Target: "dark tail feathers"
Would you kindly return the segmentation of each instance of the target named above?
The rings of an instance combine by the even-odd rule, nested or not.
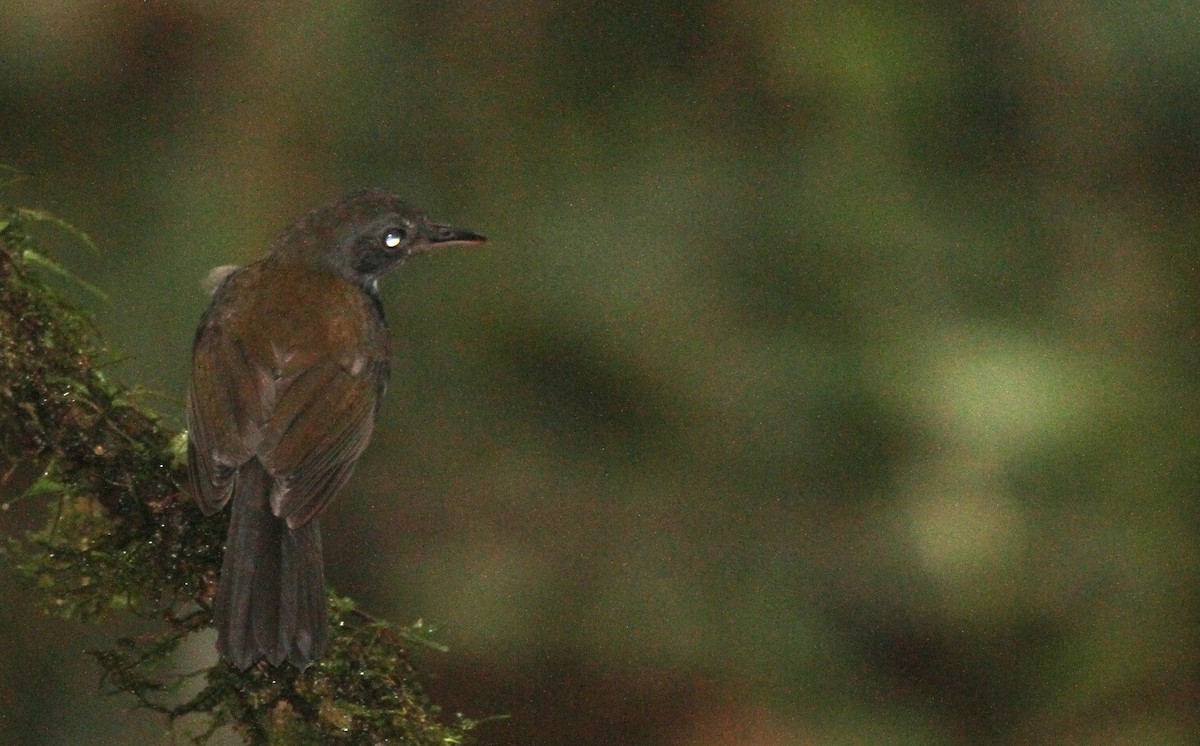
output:
[[[288,529],[284,520],[272,515],[269,505],[270,478],[256,458],[240,467],[232,500],[232,513],[214,611],[214,623],[218,632],[217,648],[223,658],[242,670],[264,657],[274,666],[286,659],[301,671],[324,654],[327,640],[327,611],[319,528],[315,519],[294,530]]]

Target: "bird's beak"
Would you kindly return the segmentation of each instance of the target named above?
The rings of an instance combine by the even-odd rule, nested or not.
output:
[[[424,231],[427,242],[426,249],[434,249],[457,245],[465,245],[482,243],[487,240],[485,236],[466,229],[440,224],[428,224]]]

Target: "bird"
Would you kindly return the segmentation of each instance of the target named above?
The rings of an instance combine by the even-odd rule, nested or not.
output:
[[[412,256],[443,247],[483,243],[487,238],[470,230],[437,223],[386,189],[371,187],[309,212],[275,237],[267,256],[249,265],[215,269],[210,303],[202,315],[194,339],[186,409],[190,489],[203,515],[212,516],[232,502],[230,521],[212,611],[220,658],[242,671],[262,660],[276,667],[285,661],[302,671],[325,654],[328,642],[328,613],[318,517],[346,482],[369,441],[388,382],[391,351],[378,280]]]

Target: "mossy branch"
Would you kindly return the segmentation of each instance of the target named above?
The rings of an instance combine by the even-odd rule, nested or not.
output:
[[[349,599],[331,598],[331,642],[328,656],[302,673],[287,666],[272,668],[264,663],[241,672],[223,663],[189,675],[171,674],[166,664],[186,636],[208,626],[227,519],[204,519],[184,490],[184,434],[171,432],[123,386],[106,380],[97,367],[98,343],[90,323],[41,280],[48,263],[61,273],[27,231],[31,222],[44,220],[43,213],[17,208],[0,209],[0,487],[11,491],[23,475],[42,475],[23,490],[27,498],[48,500],[48,525],[21,540],[10,539],[4,554],[44,592],[47,612],[58,616],[95,622],[116,611],[159,620],[155,633],[124,638],[108,649],[93,652],[111,689],[132,694],[142,706],[166,715],[173,722],[186,715],[207,714],[209,726],[193,740],[203,744],[220,728],[232,724],[250,743],[352,743],[463,744],[475,723],[460,716],[448,724],[424,693],[406,652],[406,643],[422,641],[421,627],[396,627],[359,613]],[[172,693],[195,675],[205,676],[202,691],[185,701]]]

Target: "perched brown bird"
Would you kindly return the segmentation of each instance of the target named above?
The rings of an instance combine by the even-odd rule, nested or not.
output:
[[[233,507],[214,612],[220,656],[241,669],[262,658],[277,666],[285,659],[301,670],[325,652],[327,633],[327,612],[318,516],[346,481],[370,438],[388,377],[390,351],[377,280],[411,255],[444,246],[480,243],[486,238],[470,231],[436,223],[383,189],[369,189],[309,213],[277,237],[269,255],[252,265],[223,272],[195,336],[187,411],[190,483],[202,512],[213,515],[232,499]]]

